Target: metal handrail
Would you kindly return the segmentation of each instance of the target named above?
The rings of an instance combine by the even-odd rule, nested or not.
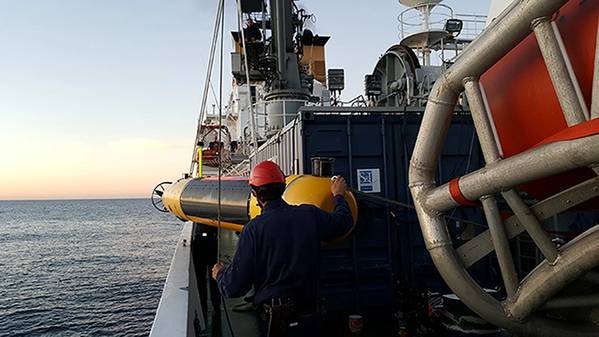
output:
[[[411,34],[424,31],[429,31],[435,29],[443,29],[446,20],[454,17],[454,12],[452,8],[444,4],[428,5],[430,4],[424,4],[415,8],[408,8],[404,10],[398,15],[397,19],[399,23],[400,35],[402,39]],[[420,30],[407,31],[408,28],[412,28],[414,27],[420,27]],[[405,15],[410,13],[415,15],[406,18]],[[441,12],[441,10],[445,10],[448,12]],[[421,11],[422,10],[426,11],[426,14]]]

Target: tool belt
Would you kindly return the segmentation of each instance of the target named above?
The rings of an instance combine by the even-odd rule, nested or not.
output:
[[[317,315],[319,311],[316,301],[308,302],[304,301],[300,302],[290,297],[283,297],[281,298],[275,298],[261,304],[260,317],[266,323],[268,332],[267,336],[272,337],[276,337],[287,336],[300,328],[300,317],[308,315]]]

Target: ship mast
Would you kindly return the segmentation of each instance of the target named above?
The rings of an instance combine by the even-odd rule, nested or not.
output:
[[[269,127],[269,134],[273,134],[279,130],[296,116],[300,107],[305,105],[310,98],[310,94],[307,88],[303,87],[299,67],[299,59],[294,49],[293,39],[296,32],[296,27],[294,23],[293,0],[270,0],[270,9],[273,43],[274,45],[272,49],[277,60],[276,77],[271,85],[270,92],[265,95],[266,107],[266,113],[268,117]]]

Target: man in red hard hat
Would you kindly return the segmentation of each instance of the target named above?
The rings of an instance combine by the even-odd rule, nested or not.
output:
[[[308,336],[315,337],[319,335],[318,293],[320,254],[320,242],[329,241],[346,233],[352,228],[353,220],[349,206],[343,196],[347,188],[344,178],[340,177],[333,182],[331,189],[335,203],[335,209],[331,214],[311,205],[291,206],[281,198],[285,189],[285,177],[278,165],[270,161],[266,161],[259,164],[252,170],[249,183],[262,211],[261,215],[249,222],[242,231],[232,263],[226,267],[219,263],[213,267],[212,275],[217,280],[221,293],[226,297],[242,297],[253,287],[255,291],[254,303],[260,308],[262,323],[262,335],[271,337],[292,336]]]

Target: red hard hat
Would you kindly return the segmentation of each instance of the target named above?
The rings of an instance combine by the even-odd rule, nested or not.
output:
[[[254,167],[252,171],[251,171],[249,183],[252,186],[258,187],[274,183],[285,183],[285,177],[279,166],[275,163],[271,161],[263,161]]]

